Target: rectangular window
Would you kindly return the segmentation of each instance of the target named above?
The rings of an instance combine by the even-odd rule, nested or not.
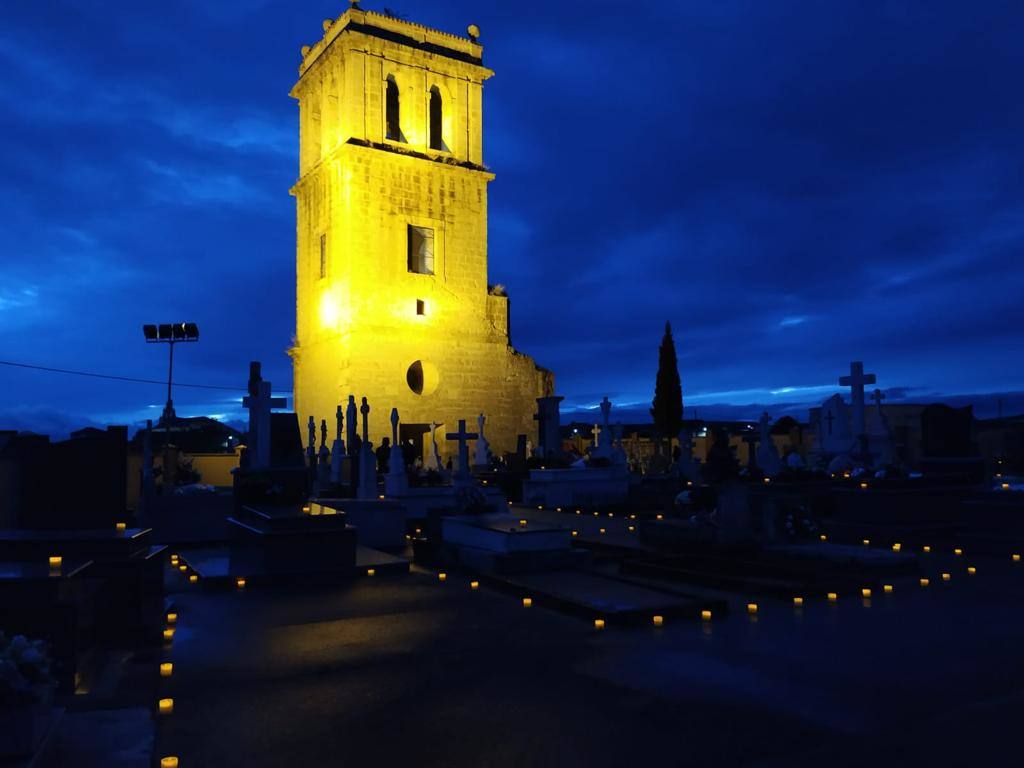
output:
[[[408,225],[408,272],[432,275],[434,271],[434,232],[433,228],[420,227]]]
[[[425,300],[416,299],[416,315],[422,316],[426,314],[425,307]]]
[[[327,276],[327,235],[325,233],[320,235],[319,242],[319,277],[322,279]]]

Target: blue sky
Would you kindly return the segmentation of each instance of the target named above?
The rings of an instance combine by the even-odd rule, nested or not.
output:
[[[686,405],[731,414],[803,407],[828,395],[851,359],[862,359],[894,395],[921,398],[1024,391],[1024,99],[1024,6],[1017,2],[789,2],[605,2],[523,5],[434,0],[390,5],[409,19],[461,34],[470,21],[482,27],[486,64],[497,72],[485,90],[485,159],[497,175],[490,198],[490,280],[510,288],[515,344],[555,371],[568,406],[587,406],[607,394],[616,402],[641,406],[651,398],[661,330],[666,319],[675,330]],[[164,350],[142,343],[141,323],[189,319],[199,322],[204,339],[176,356],[178,381],[243,386],[249,359],[260,359],[277,389],[291,388],[287,350],[293,328],[294,205],[287,191],[296,175],[297,109],[289,96],[302,46],[319,38],[321,21],[345,10],[342,1],[180,0],[174,3],[41,1],[6,6],[0,36],[0,314],[0,359],[156,379],[165,375]],[[84,379],[0,367],[0,425],[56,432],[88,422],[132,422],[160,412],[162,387]],[[181,414],[238,414],[237,396],[228,391],[179,389],[175,398]]]

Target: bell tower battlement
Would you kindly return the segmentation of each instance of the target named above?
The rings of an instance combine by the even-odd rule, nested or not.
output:
[[[529,433],[536,399],[553,391],[553,375],[510,347],[508,296],[488,284],[487,241],[487,187],[494,177],[483,163],[482,88],[493,72],[483,66],[477,28],[470,26],[471,37],[460,37],[353,6],[339,17],[323,22],[323,39],[303,49],[298,81],[290,93],[299,104],[299,178],[292,189],[297,209],[296,290],[297,295],[295,343],[290,352],[294,364],[296,408],[302,418],[327,418],[349,394],[363,394],[384,405],[398,407],[404,421],[453,423],[481,412],[487,414],[491,444],[510,451],[517,433]]]

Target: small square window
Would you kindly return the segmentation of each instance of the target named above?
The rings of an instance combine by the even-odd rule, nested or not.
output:
[[[416,299],[416,314],[423,317],[426,313],[424,300]]]
[[[434,232],[433,228],[420,227],[408,225],[408,272],[430,275],[434,274]]]
[[[327,276],[327,238],[326,233],[320,234],[319,243],[319,277],[322,279]]]

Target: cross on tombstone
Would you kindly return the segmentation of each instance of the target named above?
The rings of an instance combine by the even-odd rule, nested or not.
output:
[[[474,440],[478,438],[478,433],[470,433],[466,431],[466,423],[465,419],[460,419],[458,423],[459,428],[458,432],[452,433],[446,433],[446,440],[458,441],[459,461],[457,473],[455,479],[464,483],[468,481],[470,474],[469,465],[468,440]]]
[[[594,449],[598,449],[600,445],[600,435],[603,431],[598,424],[594,424],[592,430],[594,441]]]
[[[248,386],[249,395],[243,398],[242,405],[249,410],[249,429],[247,451],[247,463],[249,468],[267,468],[270,463],[270,450],[271,446],[270,435],[271,411],[275,408],[285,408],[287,402],[284,397],[271,397],[271,383],[262,379],[260,362],[251,362],[250,367],[250,376]]]
[[[347,441],[349,454],[354,456],[356,453],[356,440],[358,428],[357,421],[357,408],[354,395],[349,395],[348,402],[346,409],[347,427]]]
[[[864,408],[865,404],[864,393],[864,385],[877,383],[875,374],[865,374],[863,362],[858,361],[850,363],[850,375],[841,377],[838,382],[842,386],[851,388],[852,415],[851,424],[854,435],[859,436],[865,432],[865,419]]]
[[[872,398],[876,406],[880,409],[883,401],[886,397],[884,393],[879,389],[875,389],[872,394]]]
[[[311,467],[315,466],[316,446],[316,427],[315,418],[311,415],[308,420],[308,432],[307,455],[309,460],[309,464]]]

